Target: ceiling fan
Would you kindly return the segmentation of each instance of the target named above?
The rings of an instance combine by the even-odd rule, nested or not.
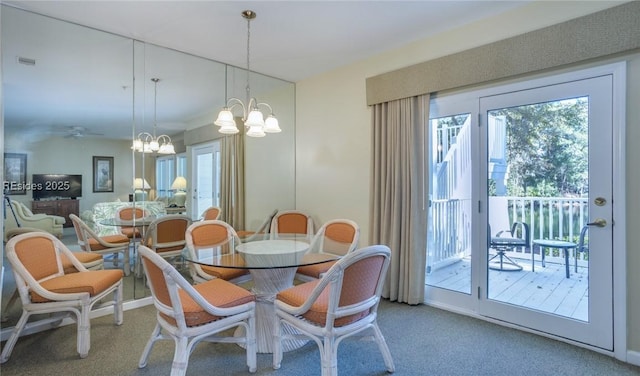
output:
[[[86,136],[104,136],[104,133],[94,132],[84,127],[80,126],[67,126],[69,127],[64,127],[54,130],[55,133],[63,135],[64,138],[72,138],[76,139],[78,138],[82,138]]]

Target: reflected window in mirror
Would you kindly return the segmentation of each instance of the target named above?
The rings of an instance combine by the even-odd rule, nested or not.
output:
[[[175,156],[164,156],[156,158],[156,190],[158,198],[169,197],[173,196],[172,184],[176,177],[176,160]]]

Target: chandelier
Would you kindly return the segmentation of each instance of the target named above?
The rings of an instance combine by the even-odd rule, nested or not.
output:
[[[156,137],[157,123],[157,83],[161,80],[157,78],[152,78],[151,81],[154,82],[154,110],[153,133],[144,132],[140,133],[134,141],[132,148],[136,151],[146,153],[171,154],[175,154],[175,150],[170,137],[164,134]]]
[[[278,122],[274,115],[270,104],[258,102],[255,98],[250,96],[250,87],[249,83],[250,69],[250,21],[256,17],[256,12],[249,10],[245,10],[241,14],[247,21],[247,67],[246,94],[248,101],[246,105],[243,101],[237,98],[229,98],[224,108],[220,111],[214,124],[220,127],[219,132],[225,134],[235,134],[239,132],[234,119],[232,111],[234,107],[240,106],[242,109],[242,120],[247,130],[246,135],[252,137],[263,137],[268,133],[277,133],[281,132]],[[265,107],[270,111],[265,121],[263,114],[259,109],[259,105]]]

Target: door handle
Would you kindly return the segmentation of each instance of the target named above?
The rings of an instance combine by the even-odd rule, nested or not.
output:
[[[599,227],[601,228],[606,226],[607,225],[607,221],[605,219],[599,218],[592,222],[585,224],[588,226],[594,226]]]

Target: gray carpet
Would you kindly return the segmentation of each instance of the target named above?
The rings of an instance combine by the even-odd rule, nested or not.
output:
[[[396,368],[396,375],[556,375],[640,375],[640,367],[625,364],[607,356],[560,342],[426,306],[411,306],[383,301],[380,307],[379,323],[392,353]],[[92,320],[90,353],[86,359],[79,359],[75,347],[76,341],[75,324],[20,338],[8,363],[0,366],[1,375],[168,375],[174,348],[171,341],[160,342],[155,346],[146,369],[137,369],[138,359],[154,325],[155,311],[151,306],[125,312],[123,326],[113,326],[111,315]],[[187,375],[248,375],[243,351],[238,345],[201,343],[191,355]],[[346,339],[338,349],[338,370],[341,375],[387,375],[381,356],[374,343]],[[316,344],[311,342],[301,348],[284,354],[281,370],[271,369],[271,355],[259,353],[257,375],[278,375],[283,376],[320,375],[319,355]]]

